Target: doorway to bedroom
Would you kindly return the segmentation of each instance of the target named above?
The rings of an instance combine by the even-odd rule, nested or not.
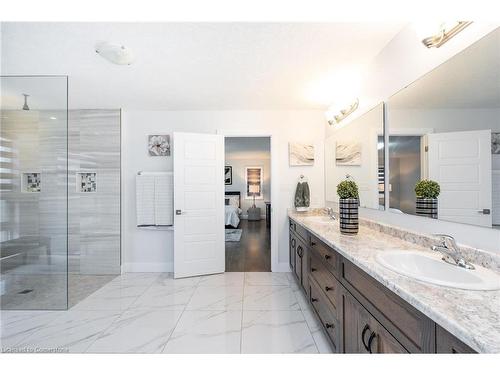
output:
[[[271,137],[233,137],[225,136],[225,256],[226,272],[271,272]]]

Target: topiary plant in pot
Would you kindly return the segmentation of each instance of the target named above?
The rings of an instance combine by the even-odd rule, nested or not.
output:
[[[440,186],[438,182],[431,180],[427,180],[425,179],[420,181],[415,185],[416,201],[416,214],[420,216],[428,217],[438,219],[438,197],[440,193]]]
[[[359,227],[358,211],[359,203],[359,190],[357,184],[352,180],[347,180],[340,182],[337,186],[337,193],[339,196],[339,213],[340,233],[347,234],[353,235],[358,233]]]

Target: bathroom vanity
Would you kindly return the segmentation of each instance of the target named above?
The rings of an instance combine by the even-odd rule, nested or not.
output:
[[[447,288],[417,281],[397,274],[381,266],[375,259],[378,254],[395,248],[430,252],[424,247],[361,225],[359,236],[347,236],[339,234],[338,223],[325,216],[313,216],[289,212],[290,266],[329,338],[334,352],[341,353],[453,353],[500,352],[500,304],[500,293],[496,291],[470,291]]]

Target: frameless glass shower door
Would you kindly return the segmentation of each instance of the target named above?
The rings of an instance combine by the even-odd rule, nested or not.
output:
[[[0,220],[0,309],[45,309],[49,310],[67,309],[68,303],[68,121],[67,94],[68,80],[66,76],[2,76],[0,84]]]

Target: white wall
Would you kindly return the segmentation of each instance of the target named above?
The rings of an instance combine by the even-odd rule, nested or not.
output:
[[[380,102],[385,101],[394,94],[498,27],[498,24],[489,24],[473,23],[469,27],[438,49],[428,49],[423,47],[411,25],[406,27],[394,37],[369,66],[364,77],[360,97],[360,107],[353,116],[346,121],[346,125]],[[399,215],[388,212],[366,209],[361,209],[361,215],[376,220],[412,230],[428,233],[444,232],[455,236],[459,242],[465,244],[500,253],[500,231],[478,227],[417,217],[410,215]],[[326,133],[329,137],[334,131],[330,126],[326,125]]]
[[[278,140],[277,150],[272,150],[272,158],[277,157],[279,178],[278,185],[280,199],[278,204],[273,204],[277,211],[279,225],[275,228],[279,233],[278,270],[288,270],[288,238],[287,209],[293,206],[293,197],[299,174],[305,174],[308,178],[311,190],[311,206],[320,207],[324,205],[324,143],[325,133],[323,111],[127,111],[125,108],[122,112],[122,261],[124,271],[171,271],[173,262],[173,232],[137,229],[135,219],[135,176],[138,171],[172,171],[172,157],[149,157],[146,148],[148,134],[171,134],[175,131],[207,133],[214,133],[219,130],[240,130],[244,132],[251,130],[272,133]],[[312,142],[315,146],[315,165],[308,167],[288,167],[288,142]]]

